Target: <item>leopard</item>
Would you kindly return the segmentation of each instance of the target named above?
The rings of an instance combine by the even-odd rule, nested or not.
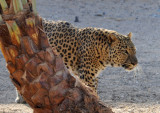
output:
[[[91,27],[83,28],[78,28],[71,24],[71,23],[64,21],[52,21],[43,19],[42,24],[45,33],[46,33],[48,41],[51,47],[55,47],[60,54],[62,58],[67,69],[80,79],[83,82],[88,86],[92,88],[95,92],[97,90],[98,82],[98,74],[108,66],[117,67],[123,67],[127,70],[131,70],[136,66],[138,62],[136,56],[136,50],[135,46],[131,40],[132,34],[132,33],[127,34],[129,35],[123,35],[115,31],[101,28],[95,28]]]
[[[49,45],[54,48],[56,48],[57,51],[61,56],[63,60],[66,67],[72,74],[80,79],[80,81],[90,88],[97,94],[98,78],[99,73],[107,67],[109,66],[116,67],[122,67],[127,70],[131,70],[135,68],[137,66],[138,62],[136,55],[136,48],[131,39],[132,35],[132,33],[126,34],[128,35],[123,35],[113,30],[110,30],[102,28],[92,28],[94,27],[80,28],[76,27],[70,23],[65,21],[55,21],[43,19],[42,21],[43,31],[46,35],[48,40]],[[19,103],[24,102],[22,98],[18,97],[21,95],[18,95],[16,101],[17,102]]]

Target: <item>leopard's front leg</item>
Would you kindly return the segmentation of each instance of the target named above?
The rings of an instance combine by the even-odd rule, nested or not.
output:
[[[93,90],[93,91],[97,92],[98,80],[98,78],[96,76],[98,71],[93,66],[90,62],[90,58],[81,57],[84,59],[81,59],[81,61],[78,66],[78,75],[81,81],[83,82]],[[87,62],[86,60],[87,58]]]

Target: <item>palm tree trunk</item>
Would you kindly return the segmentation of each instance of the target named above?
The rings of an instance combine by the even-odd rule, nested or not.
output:
[[[35,113],[112,113],[112,110],[100,102],[97,96],[96,96],[82,83],[78,80],[71,76],[67,69],[66,69],[60,56],[57,52],[55,48],[50,48],[45,33],[43,32],[42,21],[41,17],[38,16],[36,9],[35,0],[1,0],[0,2],[1,6],[0,11],[1,12],[0,19],[0,47],[7,64],[7,67],[10,73],[10,77],[13,83],[16,87],[25,100],[33,109]]]

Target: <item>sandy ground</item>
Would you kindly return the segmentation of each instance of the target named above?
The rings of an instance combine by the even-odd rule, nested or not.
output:
[[[133,37],[132,39],[137,49],[137,56],[139,61],[139,65],[134,71],[128,72],[121,68],[108,68],[100,74],[100,78],[99,83],[98,92],[102,101],[103,101],[112,107],[115,113],[160,113],[160,54],[160,4],[160,0],[44,0],[37,0],[37,7],[40,15],[48,19],[57,20],[63,20],[72,23],[76,26],[81,27],[96,27],[110,29],[115,30],[123,34],[133,33]],[[0,52],[0,113],[31,113],[32,111],[29,107],[25,105],[17,104],[14,101],[16,95],[14,87],[10,81],[8,71],[6,70],[4,58]],[[75,16],[79,17],[80,22],[74,22]]]

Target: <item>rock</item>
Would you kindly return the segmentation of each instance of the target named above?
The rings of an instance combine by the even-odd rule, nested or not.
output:
[[[73,22],[79,22],[79,20],[78,16],[75,16],[75,21]]]

